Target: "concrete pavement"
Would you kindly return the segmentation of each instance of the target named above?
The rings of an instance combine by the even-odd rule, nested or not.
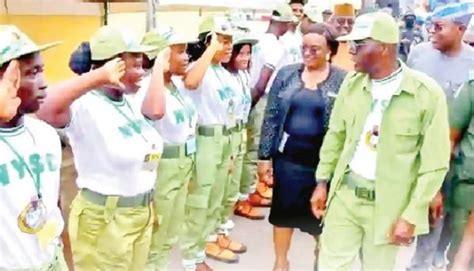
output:
[[[272,235],[272,228],[267,219],[260,221],[254,221],[235,216],[233,219],[236,225],[231,234],[232,238],[247,245],[248,249],[247,253],[240,255],[240,261],[236,264],[227,264],[208,259],[207,263],[216,271],[271,271],[273,266],[274,257]],[[290,265],[290,271],[308,271],[313,270],[314,253],[315,243],[313,237],[307,234],[295,230],[289,255]],[[63,153],[63,160],[61,176],[61,204],[66,218],[68,217],[69,209],[68,207],[77,192],[77,188],[75,184],[76,174],[73,163],[72,154],[69,148],[66,148]],[[402,249],[399,254],[396,270],[404,270],[414,251],[413,247]],[[181,271],[181,258],[176,248],[172,255],[170,271]],[[359,265],[355,263],[354,270],[360,270]],[[264,211],[268,216],[268,208]]]

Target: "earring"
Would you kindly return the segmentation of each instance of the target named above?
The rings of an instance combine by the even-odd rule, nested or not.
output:
[[[328,53],[326,56],[326,61],[330,61],[331,57],[330,53],[329,55]]]

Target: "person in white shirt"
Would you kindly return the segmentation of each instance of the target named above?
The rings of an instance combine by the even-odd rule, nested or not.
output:
[[[258,148],[260,137],[261,126],[263,122],[263,116],[267,101],[267,95],[278,70],[284,64],[285,54],[285,49],[283,45],[279,40],[288,30],[291,24],[295,19],[289,4],[283,4],[277,6],[273,11],[269,26],[265,34],[259,36],[259,43],[252,48],[252,54],[250,72],[250,83],[252,99],[252,107],[249,118],[247,129],[247,135],[248,145],[247,152],[244,157],[244,167],[242,173],[242,178],[251,183],[251,194],[249,199],[252,204],[257,207],[270,207],[272,193],[269,187],[271,180],[261,180],[255,185],[255,180],[257,172]]]
[[[44,76],[44,64],[40,52],[59,44],[55,43],[39,46],[13,25],[0,25],[0,77],[2,81],[14,79],[11,86],[20,99],[20,103],[8,118],[0,120],[0,200],[1,210],[0,215],[0,223],[2,230],[0,237],[0,270],[42,270],[47,267],[53,270],[63,270],[67,268],[64,259],[60,237],[63,230],[64,224],[59,203],[61,148],[58,135],[52,127],[41,121],[26,115],[36,112],[39,108],[45,96],[46,82]]]
[[[74,154],[75,165],[78,173],[77,184],[80,190],[72,205],[68,224],[75,270],[144,270],[151,241],[152,227],[154,219],[152,201],[158,163],[163,147],[162,139],[142,113],[160,115],[164,108],[164,101],[156,98],[162,96],[163,82],[159,82],[163,74],[157,67],[152,79],[157,84],[151,84],[142,108],[136,106],[130,94],[137,92],[143,73],[142,53],[153,50],[153,47],[141,46],[133,36],[126,32],[110,26],[103,26],[93,35],[88,44],[90,50],[81,51],[83,60],[89,63],[90,72],[81,75],[75,84],[59,89],[51,90],[42,108],[38,113],[39,117],[57,128],[64,128]],[[91,76],[105,72],[112,73],[111,80],[98,79]]]
[[[199,43],[190,46],[191,60],[198,60],[193,64],[184,79],[187,94],[192,100],[198,114],[196,150],[196,175],[192,179],[189,187],[186,216],[182,241],[183,265],[186,270],[213,270],[204,262],[205,256],[229,263],[238,262],[238,257],[235,252],[245,252],[245,246],[230,240],[224,235],[217,234],[217,230],[221,224],[220,219],[223,208],[222,203],[226,188],[230,180],[229,172],[231,165],[231,133],[237,124],[235,112],[236,101],[232,75],[221,65],[230,60],[232,49],[232,40],[233,32],[231,26],[223,18],[208,16],[201,21],[199,28]],[[236,248],[234,252],[227,248]]]
[[[157,29],[147,33],[143,39],[142,45],[158,46],[158,50],[146,54],[146,58],[150,60],[150,64],[160,62],[168,65],[163,70],[163,76],[165,85],[166,113],[162,116],[145,115],[153,121],[153,125],[163,138],[164,144],[164,149],[158,172],[154,200],[155,212],[160,224],[153,228],[152,242],[146,270],[168,270],[169,259],[172,247],[178,241],[184,219],[186,202],[188,194],[188,186],[193,174],[195,162],[197,113],[195,108],[189,97],[183,94],[184,88],[182,77],[186,75],[189,59],[187,52],[187,44],[196,41],[178,34],[173,29],[169,29],[162,34]],[[149,84],[143,84],[136,96],[137,101],[141,104],[145,98]]]
[[[264,219],[265,216],[258,210],[253,207],[248,200],[250,192],[250,182],[246,179],[242,179],[243,158],[247,148],[247,133],[246,128],[251,106],[250,79],[249,70],[252,47],[259,42],[247,33],[237,33],[234,38],[234,45],[231,60],[224,65],[234,78],[237,100],[236,114],[238,123],[237,130],[233,133],[232,144],[233,161],[231,182],[226,192],[226,196],[223,203],[224,207],[224,211],[222,219],[223,224],[222,228],[224,232],[233,228],[228,225],[233,224],[229,217],[234,213],[234,206],[238,199],[239,203],[235,207],[235,214],[251,219],[257,220]]]
[[[302,62],[302,56],[300,48],[302,44],[302,36],[300,25],[304,17],[304,0],[290,0],[289,5],[292,10],[295,19],[290,25],[288,30],[280,39],[285,48],[286,52],[286,57],[285,64],[289,65]]]
[[[0,203],[8,209],[0,213],[1,224],[6,232],[0,236],[0,247],[7,249],[0,256],[0,270],[66,270],[62,248],[69,253],[67,232],[63,232],[64,224],[59,207],[59,199],[61,148],[59,137],[53,128],[40,120],[26,115],[37,112],[45,99],[47,91],[60,91],[69,87],[80,89],[88,88],[87,84],[80,84],[84,80],[94,80],[107,83],[117,76],[120,64],[116,62],[108,64],[106,68],[102,68],[91,74],[67,80],[48,88],[44,76],[44,64],[40,52],[60,43],[54,43],[38,46],[16,27],[11,25],[0,25],[0,67],[0,77],[2,81],[9,80],[10,88],[15,88],[21,103],[11,119],[0,121],[0,132],[2,156],[0,164]],[[64,242],[59,241],[60,235]]]

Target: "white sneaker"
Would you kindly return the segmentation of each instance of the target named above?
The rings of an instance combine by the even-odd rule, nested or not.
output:
[[[439,253],[438,251],[435,256],[433,262],[433,267],[434,267],[439,270],[440,269],[445,269],[448,264],[448,261],[445,254],[443,253]]]
[[[223,223],[223,227],[228,230],[232,230],[235,226],[235,223],[231,220],[229,219],[224,225]]]

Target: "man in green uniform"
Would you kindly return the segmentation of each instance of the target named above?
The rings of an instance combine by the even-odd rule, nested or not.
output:
[[[451,245],[448,251],[448,258],[451,264],[462,240],[465,226],[474,207],[474,71],[470,71],[470,81],[465,84],[460,88],[450,106],[450,115],[451,137],[453,148],[457,147],[457,151],[454,161],[454,177],[452,183],[451,211],[452,217],[451,221],[452,233],[452,240]],[[474,268],[474,261],[471,260],[471,268]]]
[[[318,184],[311,200],[314,214],[318,217],[325,216],[319,259],[319,270],[351,270],[353,260],[361,253],[363,270],[393,270],[399,246],[409,245],[415,236],[429,231],[428,215],[429,203],[441,186],[449,165],[450,152],[448,116],[445,94],[435,81],[427,76],[411,69],[397,60],[397,44],[399,40],[399,29],[395,20],[386,13],[377,12],[362,15],[357,18],[350,34],[340,38],[350,42],[350,52],[355,64],[356,73],[350,73],[342,84],[332,112],[328,130],[320,154],[320,161],[316,174]],[[327,184],[330,180],[331,186],[328,197]]]

